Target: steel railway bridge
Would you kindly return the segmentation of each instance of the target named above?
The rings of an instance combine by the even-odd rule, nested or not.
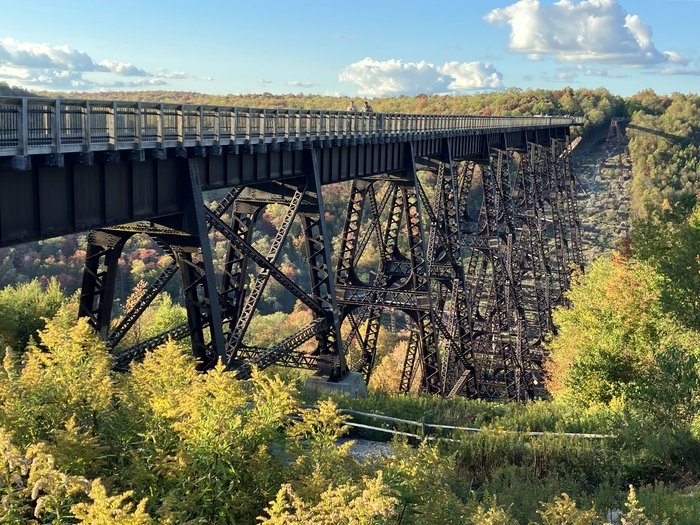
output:
[[[561,303],[573,268],[583,266],[569,130],[583,119],[564,117],[487,117],[456,115],[362,114],[337,111],[289,110],[34,98],[0,98],[0,247],[89,230],[79,315],[87,318],[114,353],[117,366],[122,368],[168,339],[190,338],[194,355],[204,368],[221,359],[240,378],[249,378],[253,365],[263,368],[274,365],[311,369],[335,382],[354,370],[369,378],[375,361],[378,333],[386,327],[386,315],[397,312],[410,321],[410,337],[400,382],[402,392],[416,385],[423,391],[444,396],[523,399],[542,394],[543,337],[552,330],[551,309]],[[149,235],[172,260],[137,303],[118,320],[111,319],[118,260],[126,240],[137,234]],[[269,279],[275,280],[313,312],[313,322],[266,349],[245,345],[245,335]],[[171,278],[180,273],[188,322],[128,349],[118,344]],[[345,222],[333,260],[321,186],[345,182],[350,189]],[[279,264],[291,227],[298,218],[303,233],[310,285],[301,287],[280,270]],[[266,254],[251,245],[262,209],[274,203],[287,209]],[[218,232],[229,245],[223,268],[214,268],[209,232]],[[369,243],[379,252],[369,278],[363,278],[357,266]],[[206,206],[202,191],[225,188],[229,192],[213,209]]]

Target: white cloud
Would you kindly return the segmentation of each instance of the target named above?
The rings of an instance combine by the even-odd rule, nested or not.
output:
[[[549,6],[542,6],[538,0],[520,0],[510,6],[495,9],[484,16],[485,21],[503,26],[508,24],[511,30],[509,47],[511,51],[521,53],[532,59],[543,56],[551,56],[562,62],[593,62],[635,67],[651,67],[669,62],[687,64],[687,59],[672,51],[658,52],[652,41],[652,29],[637,15],[630,15],[614,0],[584,0],[577,3],[571,0],[561,0]]]
[[[492,65],[478,62],[465,63],[449,62],[440,67],[424,61],[416,63],[393,59],[385,61],[377,61],[368,57],[344,68],[338,75],[341,82],[359,85],[358,96],[378,96],[388,94],[411,94],[453,91],[464,91],[476,89],[498,89],[502,87],[502,76]]]
[[[160,68],[155,76],[160,78],[175,79],[191,79],[209,81],[214,79],[211,77],[198,77],[184,71],[171,71],[164,68]]]
[[[333,37],[332,38],[340,40],[351,41],[356,41],[357,39],[356,37],[347,35],[342,35],[335,34],[331,36]]]
[[[39,69],[44,68],[50,68],[67,71],[109,71],[106,67],[94,63],[91,57],[86,53],[73,49],[68,46],[52,46],[46,43],[40,44],[23,42],[7,37],[0,40],[0,48],[4,49],[0,53],[0,60],[15,66]]]
[[[137,67],[130,63],[126,63],[107,60],[103,60],[97,64],[106,68],[111,72],[118,75],[127,76],[133,76],[148,77],[153,75]]]
[[[273,82],[273,81],[268,79],[264,79],[260,78],[259,80],[258,78],[258,82],[262,84],[269,84]]]
[[[164,68],[159,68],[157,74],[158,77],[172,79],[181,79],[198,78],[188,73],[183,71],[171,71]]]
[[[700,76],[700,68],[687,68],[683,69],[679,68],[668,68],[666,69],[662,69],[655,72],[661,75],[679,75],[696,76]]]
[[[49,89],[89,89],[94,83],[83,78],[82,72],[76,71],[63,71],[51,69],[26,68],[0,64],[0,80],[2,79],[15,81],[26,87],[45,87]]]
[[[0,65],[0,79],[6,79],[18,82],[27,87],[44,88],[51,90],[89,90],[99,88],[130,88],[163,86],[168,85],[167,81],[156,78],[141,78],[131,81],[97,82],[84,77],[82,72],[76,71],[61,71],[50,69],[38,69],[20,68],[12,66]]]
[[[587,76],[595,76],[611,78],[624,78],[629,75],[622,73],[610,73],[607,68],[603,68],[587,66],[582,64],[579,64],[575,66],[564,66],[557,69],[558,71],[565,72],[576,72],[581,73]]]
[[[502,87],[502,75],[490,64],[484,64],[480,62],[459,63],[453,60],[436,69],[442,74],[452,79],[452,82],[446,87],[451,91],[462,91],[487,88],[498,88]]]
[[[578,74],[574,72],[560,72],[555,75],[553,79],[554,81],[571,82],[576,81],[574,80],[578,78]]]
[[[170,84],[166,81],[158,78],[151,79],[140,79],[126,82],[122,81],[117,81],[110,84],[104,84],[100,87],[110,87],[114,88],[129,87],[144,87],[165,86]]]
[[[300,87],[307,88],[312,87],[320,85],[319,84],[308,82],[290,81],[292,82],[286,82],[287,87],[288,86],[295,87]]]
[[[21,42],[9,37],[0,39],[0,80],[14,80],[27,87],[54,89],[88,90],[98,88],[113,88],[162,86],[170,84],[165,79],[198,78],[185,72],[171,72],[166,69],[160,69],[157,74],[153,74],[130,63],[111,60],[94,61],[90,55],[65,45],[55,46],[45,43],[38,43]],[[134,80],[110,81],[109,75],[116,75],[120,77],[141,77]],[[212,80],[208,76],[201,80]]]

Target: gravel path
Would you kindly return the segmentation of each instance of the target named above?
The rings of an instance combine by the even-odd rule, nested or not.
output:
[[[355,441],[348,452],[356,459],[361,462],[378,459],[382,456],[393,456],[394,453],[391,447],[388,443],[371,441],[364,439],[339,438],[336,442],[339,446],[349,441]]]

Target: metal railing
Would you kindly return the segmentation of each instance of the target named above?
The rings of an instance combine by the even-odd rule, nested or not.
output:
[[[583,124],[583,117],[546,116],[542,117],[495,117],[455,115],[382,113],[363,113],[328,110],[279,109],[228,107],[113,101],[0,97],[0,156],[159,148],[272,143],[288,143],[344,139],[382,139],[413,140],[438,134],[444,136],[513,129],[559,127]]]
[[[351,420],[342,421],[340,425],[378,432],[415,438],[427,441],[460,441],[458,433],[491,433],[497,435],[504,435],[508,434],[526,437],[562,437],[590,439],[616,439],[618,435],[608,434],[578,433],[550,431],[528,431],[497,429],[485,427],[479,428],[425,423],[425,415],[421,421],[406,420],[373,413],[369,413],[338,407],[341,412],[350,416],[358,416],[363,419],[371,419],[388,422],[395,428],[359,423]],[[310,410],[319,410],[316,405],[303,405],[299,408]],[[406,429],[412,427],[417,428],[417,433],[398,429]],[[303,420],[303,416],[291,415],[290,419]],[[455,435],[456,439],[444,436],[444,434]],[[443,434],[443,436],[428,435],[431,433]]]

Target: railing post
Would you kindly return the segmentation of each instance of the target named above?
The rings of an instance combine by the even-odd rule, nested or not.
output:
[[[214,125],[214,144],[218,146],[221,144],[221,107],[216,107],[216,115]]]
[[[197,123],[197,130],[196,139],[197,145],[202,145],[204,137],[204,112],[203,107],[201,104],[199,107],[199,117]]]
[[[135,127],[136,143],[137,149],[142,149],[142,113],[141,102],[139,101],[136,108],[136,123]]]
[[[284,117],[284,131],[285,141],[288,142],[289,140],[289,112],[285,110]]]
[[[89,152],[91,148],[91,113],[90,102],[86,100],[85,105],[85,117],[83,129],[83,149],[85,152]]]
[[[185,147],[185,135],[184,126],[185,106],[181,104],[176,112],[177,129],[178,137],[178,143],[180,147]]]
[[[160,149],[164,149],[164,106],[161,102],[158,107],[157,125],[157,141]]]
[[[117,112],[117,105],[116,101],[113,101],[110,107],[110,110],[107,114],[107,125],[109,137],[109,145],[112,150],[116,150],[117,148],[116,126]]]
[[[52,122],[52,127],[53,151],[57,154],[61,153],[61,102],[57,99],[54,103],[55,112],[54,113],[54,118]]]
[[[28,155],[28,102],[26,97],[21,99],[21,105],[18,114],[18,145],[21,155]]]
[[[247,113],[246,134],[246,139],[247,143],[250,143],[251,135],[252,113],[251,109],[249,108],[248,107]]]

